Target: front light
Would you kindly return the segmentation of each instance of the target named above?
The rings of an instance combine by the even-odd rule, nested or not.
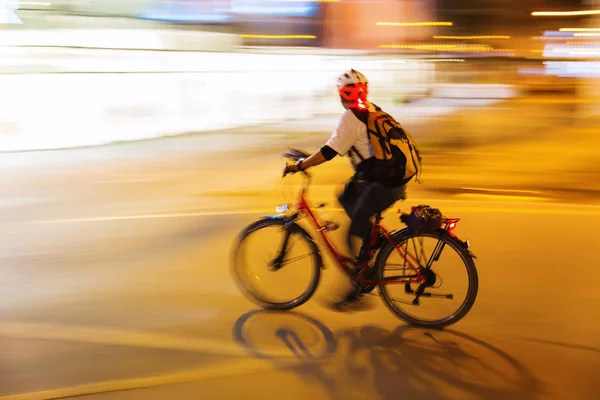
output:
[[[289,210],[289,206],[288,204],[284,204],[282,205],[278,205],[276,208],[276,212],[281,213]]]

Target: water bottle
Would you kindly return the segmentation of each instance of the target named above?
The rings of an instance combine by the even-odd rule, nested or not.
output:
[[[333,221],[325,203],[321,203],[316,207],[321,210],[319,213],[319,217],[321,221],[322,225],[321,230],[329,232],[337,230],[339,228],[339,224]]]

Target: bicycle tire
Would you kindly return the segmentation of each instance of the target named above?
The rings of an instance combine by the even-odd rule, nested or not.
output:
[[[232,260],[232,274],[237,285],[245,296],[263,308],[277,310],[290,310],[300,306],[307,302],[314,294],[320,281],[321,273],[321,269],[323,265],[322,259],[318,247],[312,238],[302,227],[295,223],[290,223],[281,218],[259,220],[249,225],[243,230],[239,236],[234,249]],[[261,229],[274,226],[279,226],[288,231],[293,235],[297,236],[300,240],[305,241],[311,251],[312,267],[314,270],[313,278],[305,291],[299,296],[292,300],[281,302],[273,302],[258,294],[245,284],[240,274],[240,250],[244,241],[253,233]]]
[[[440,229],[435,231],[419,234],[411,234],[405,229],[393,235],[394,242],[396,246],[409,239],[421,236],[434,238],[442,241],[456,251],[462,260],[467,271],[469,280],[467,296],[459,308],[453,313],[446,317],[432,321],[426,321],[410,316],[398,308],[393,304],[384,284],[379,285],[379,289],[381,297],[385,305],[395,314],[401,319],[414,326],[440,329],[456,323],[466,316],[474,304],[478,293],[478,273],[473,259],[461,242],[450,235],[445,231]],[[385,263],[395,247],[387,243],[380,251],[380,252],[375,264],[377,280],[383,280]]]

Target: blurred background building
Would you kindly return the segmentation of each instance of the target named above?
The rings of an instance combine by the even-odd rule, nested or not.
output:
[[[309,1],[287,0],[61,0],[2,0],[0,32],[1,72],[20,75],[19,79],[33,79],[22,74],[71,73],[128,73],[131,79],[136,73],[189,73],[214,72],[210,80],[200,84],[201,76],[188,75],[183,81],[164,83],[177,101],[164,104],[160,101],[143,113],[118,112],[119,116],[134,115],[122,136],[137,137],[128,133],[142,126],[157,126],[155,121],[138,120],[140,115],[155,115],[172,108],[172,119],[159,126],[169,134],[233,127],[220,111],[213,124],[210,118],[203,123],[184,121],[209,111],[187,104],[201,89],[204,97],[211,96],[218,107],[235,110],[241,124],[305,118],[336,112],[337,104],[331,81],[339,71],[351,67],[362,69],[372,80],[374,100],[388,107],[418,101],[434,104],[425,114],[440,115],[470,100],[469,106],[488,106],[497,101],[537,93],[577,96],[572,105],[574,118],[598,115],[600,35],[596,0],[321,0]],[[85,97],[96,109],[109,100],[110,93]],[[139,90],[130,78],[121,90],[132,92],[126,98],[137,98]],[[264,83],[251,89],[241,83],[249,76],[260,77]],[[38,85],[39,98],[46,97],[55,83],[49,81],[46,86]],[[114,123],[114,111],[108,111],[93,120],[111,120],[103,129]],[[250,93],[261,98],[260,102],[251,105],[240,99]],[[18,108],[5,89],[5,110]],[[14,113],[5,126],[25,126]],[[51,115],[64,126],[74,125],[58,116],[63,108]],[[91,92],[97,79],[109,79],[87,76]],[[9,79],[4,88],[15,86],[16,79]],[[175,111],[175,104],[186,104],[181,111]],[[151,82],[159,88],[162,76]],[[537,15],[536,10],[558,13]],[[50,78],[38,75],[36,83]],[[170,75],[171,79],[183,79],[181,75]],[[140,82],[149,76],[136,75]],[[84,79],[74,75],[63,79]],[[110,110],[120,106],[102,105]],[[160,135],[158,131],[141,135]],[[283,107],[274,114],[275,105]],[[30,108],[32,101],[23,98]]]
[[[103,399],[262,399],[399,399],[469,398],[600,399],[600,324],[591,317],[600,310],[598,234],[600,199],[600,0],[0,0],[0,317],[0,399],[37,399],[99,396]],[[275,205],[293,202],[301,176],[281,177],[283,150],[292,147],[314,152],[322,146],[343,113],[335,86],[336,77],[349,67],[360,70],[370,79],[370,99],[398,119],[417,141],[423,156],[422,184],[409,184],[407,201],[394,204],[384,222],[391,230],[402,226],[395,210],[426,203],[461,221],[455,233],[472,244],[482,280],[475,308],[455,331],[411,330],[381,307],[337,317],[324,306],[339,276],[329,267],[316,297],[295,313],[256,313],[235,287],[228,267],[233,241],[243,226],[275,210]],[[352,172],[346,160],[337,157],[316,170],[309,198],[332,206],[319,210],[344,227],[348,220],[334,198]],[[232,334],[233,326],[266,351],[259,361]],[[442,271],[435,285],[452,281],[452,274]],[[290,286],[308,270],[288,274]],[[566,286],[567,271],[578,275],[574,285]],[[265,286],[275,284],[264,265]],[[343,244],[345,228],[334,232]],[[279,294],[290,287],[277,284]]]

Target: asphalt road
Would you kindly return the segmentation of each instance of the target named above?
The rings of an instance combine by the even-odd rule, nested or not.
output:
[[[291,399],[597,399],[600,395],[600,325],[598,317],[600,282],[597,225],[600,221],[600,206],[572,198],[548,198],[537,192],[458,192],[446,195],[425,186],[409,188],[409,199],[398,208],[420,203],[438,206],[448,215],[463,217],[455,233],[470,241],[477,256],[480,292],[471,314],[450,329],[442,332],[410,328],[389,312],[377,296],[368,296],[366,309],[342,314],[327,306],[341,275],[329,265],[314,299],[290,313],[263,312],[242,296],[229,275],[229,256],[234,237],[245,225],[292,198],[299,176],[280,183],[281,149],[292,143],[284,138],[235,136],[227,138],[207,136],[72,151],[3,155],[0,161],[0,234],[0,397],[8,399],[52,399],[78,395],[85,399],[268,399],[280,397]],[[334,218],[347,223],[332,198],[349,172],[344,160],[336,160],[316,171],[311,194],[316,201],[330,201]],[[385,218],[390,227],[400,227],[394,209]],[[316,149],[314,141],[298,141],[297,146]],[[225,141],[235,150],[214,152]]]

